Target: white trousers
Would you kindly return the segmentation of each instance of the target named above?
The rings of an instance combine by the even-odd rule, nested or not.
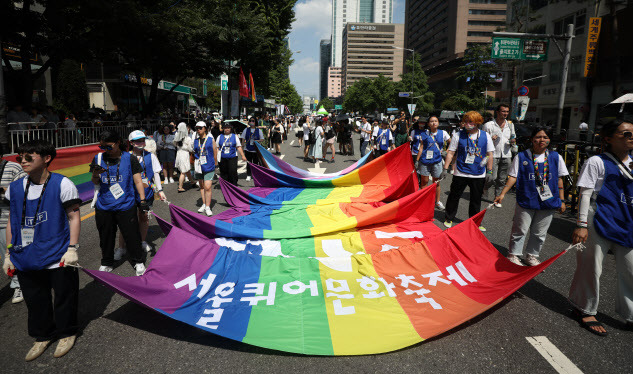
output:
[[[555,210],[551,209],[545,210],[525,209],[517,204],[515,210],[512,231],[509,244],[509,253],[518,256],[522,255],[524,243],[529,231],[529,236],[526,250],[526,254],[538,257],[541,250],[554,215]]]

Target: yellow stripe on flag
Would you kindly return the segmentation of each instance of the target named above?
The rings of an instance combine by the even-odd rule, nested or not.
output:
[[[79,165],[55,170],[56,173],[61,174],[69,178],[72,177],[79,175],[84,174],[89,172],[89,164],[81,164],[83,165]]]

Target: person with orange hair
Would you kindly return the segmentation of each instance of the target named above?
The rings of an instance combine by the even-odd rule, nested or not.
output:
[[[470,189],[469,218],[477,214],[480,210],[484,186],[492,180],[493,159],[495,147],[490,135],[484,131],[479,129],[483,122],[481,114],[475,111],[468,111],[463,117],[464,128],[454,135],[450,143],[440,179],[445,178],[452,161],[456,158],[456,165],[445,210],[445,227],[451,227],[457,211],[460,199],[466,187]],[[485,227],[479,226],[480,231],[486,231]]]

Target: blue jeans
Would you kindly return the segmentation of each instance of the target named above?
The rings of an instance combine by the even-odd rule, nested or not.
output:
[[[365,156],[367,152],[366,151],[369,144],[369,140],[364,140],[361,142],[360,149],[361,158]]]

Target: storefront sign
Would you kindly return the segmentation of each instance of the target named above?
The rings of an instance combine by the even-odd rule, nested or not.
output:
[[[591,17],[589,22],[589,26],[586,49],[586,57],[584,73],[584,77],[589,77],[595,75],[597,53],[596,53],[601,26],[601,17]]]

